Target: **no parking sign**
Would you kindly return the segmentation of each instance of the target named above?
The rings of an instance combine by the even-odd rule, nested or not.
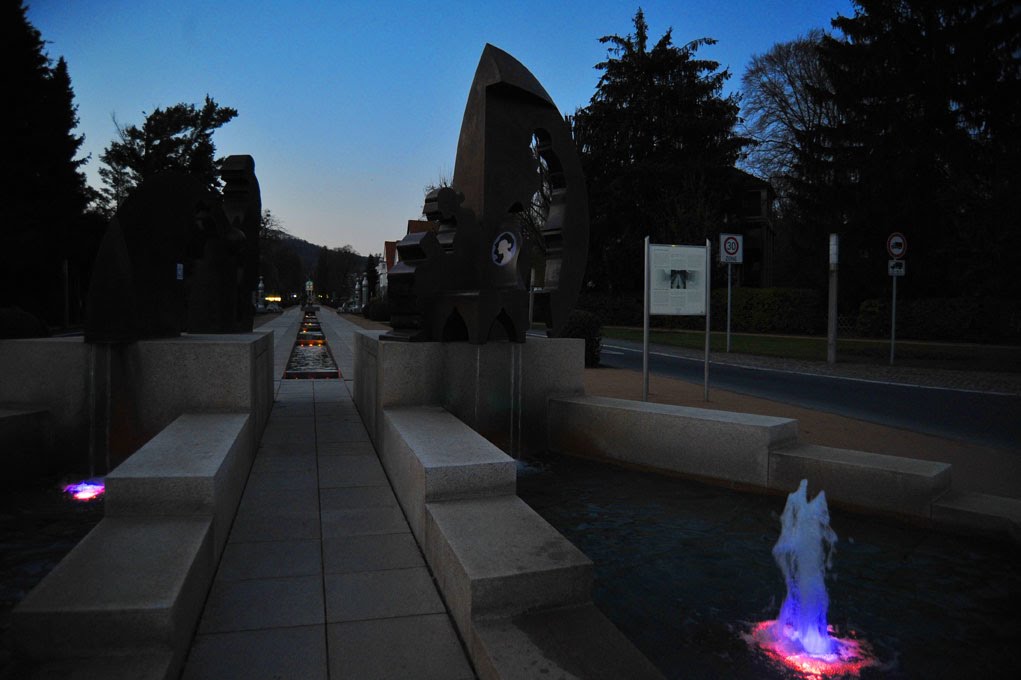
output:
[[[720,233],[720,263],[743,263],[743,236],[738,234],[726,234]]]

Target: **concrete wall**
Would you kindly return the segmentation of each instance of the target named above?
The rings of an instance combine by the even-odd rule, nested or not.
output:
[[[797,420],[599,397],[553,398],[549,404],[551,422],[549,448],[555,452],[599,457],[639,464],[689,475],[764,487],[768,485],[770,448],[797,442]]]
[[[934,505],[951,490],[951,469],[947,464],[858,451],[799,444],[796,420],[597,397],[574,397],[550,399],[550,450],[558,453],[607,459],[729,484],[736,484],[787,493],[796,489],[801,479],[808,479],[811,495],[825,489],[828,500],[846,506],[915,518],[932,519]]]
[[[99,473],[113,468],[185,411],[247,412],[253,415],[256,437],[260,436],[272,408],[273,366],[273,336],[269,332],[232,335],[195,335],[144,341],[118,346],[88,345],[80,338],[0,340],[0,406],[40,409],[51,412],[54,426],[55,465],[87,463],[92,440],[97,451],[110,450],[95,461]],[[110,422],[108,448],[104,424]],[[93,421],[101,426],[89,427]]]
[[[529,337],[526,343],[490,343],[483,345],[464,343],[410,343],[379,340],[379,333],[362,331],[354,335],[355,401],[374,443],[378,443],[382,432],[381,410],[394,406],[435,404],[441,405],[502,450],[511,453],[527,450],[539,452],[545,449],[547,433],[547,399],[552,396],[569,396],[583,394],[584,341],[580,339],[553,339]]]
[[[79,338],[30,339],[0,340],[0,404],[16,408],[47,410],[51,415],[54,451],[58,464],[70,460],[84,460],[88,452],[89,422],[88,416],[89,362],[92,349]]]

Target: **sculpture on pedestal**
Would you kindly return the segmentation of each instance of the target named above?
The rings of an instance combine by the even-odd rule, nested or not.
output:
[[[535,316],[557,335],[577,299],[585,269],[588,243],[587,194],[579,160],[567,125],[544,89],[527,69],[507,53],[486,44],[471,87],[461,129],[452,185],[428,193],[423,211],[432,227],[406,236],[396,247],[400,260],[388,276],[392,331],[383,338],[419,341],[468,341],[479,345],[495,338],[523,342],[529,323],[529,291],[536,254],[542,254],[544,276],[535,289]],[[541,187],[540,162],[548,168],[549,211],[537,233],[527,228],[525,216]]]
[[[85,336],[87,342],[124,343],[148,338],[173,337],[183,332],[200,333],[248,332],[252,329],[251,291],[256,287],[258,260],[258,233],[261,208],[259,187],[251,156],[230,156],[223,163],[223,174],[226,184],[222,198],[193,177],[171,171],[155,175],[133,190],[114,215],[100,246],[89,291]]]

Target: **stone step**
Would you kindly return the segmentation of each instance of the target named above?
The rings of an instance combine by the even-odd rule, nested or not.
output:
[[[932,519],[939,525],[974,532],[997,534],[1007,534],[1014,542],[1021,542],[1021,499],[1004,497],[978,493],[950,492],[934,503],[932,509]]]
[[[180,672],[175,666],[174,655],[168,650],[153,650],[146,653],[126,655],[110,655],[81,658],[62,659],[46,662],[33,670],[29,680],[176,680]]]
[[[209,518],[117,518],[103,519],[13,611],[11,625],[16,647],[33,658],[48,659],[110,655],[171,654],[178,672],[197,622],[216,568],[212,543],[212,524]]]
[[[383,411],[382,441],[380,457],[417,539],[424,543],[425,504],[429,502],[497,495],[514,494],[516,489],[516,466],[514,460],[449,412],[438,406],[389,407]]]
[[[214,543],[217,557],[225,544],[254,456],[255,447],[252,416],[242,413],[190,413],[182,415],[112,471],[106,478],[105,516],[110,517],[209,517],[213,519]]]
[[[795,490],[802,479],[808,479],[810,496],[823,489],[828,499],[851,506],[928,519],[932,514],[932,504],[951,489],[951,468],[949,464],[867,452],[813,445],[800,445],[771,451],[768,487],[789,492]]]
[[[583,678],[587,680],[662,680],[664,676],[592,603],[582,605],[529,612],[513,617],[475,619],[471,644],[479,676],[483,680],[532,680],[536,678]]]
[[[488,615],[509,615],[533,609],[583,603],[588,601],[593,577],[593,564],[586,556],[515,495],[429,503],[426,508],[425,554],[460,631],[466,635],[473,617]]]

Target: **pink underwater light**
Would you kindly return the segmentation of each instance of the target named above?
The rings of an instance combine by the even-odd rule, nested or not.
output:
[[[104,482],[100,479],[92,479],[73,484],[64,487],[64,492],[70,494],[73,499],[80,501],[90,501],[100,498],[105,492],[105,487]]]
[[[836,637],[826,620],[829,600],[825,585],[826,570],[830,567],[837,536],[830,526],[825,493],[821,492],[810,502],[807,497],[807,480],[802,480],[797,490],[789,495],[781,519],[782,531],[772,553],[786,580],[787,594],[777,620],[765,621],[755,625],[751,634],[753,641],[770,657],[807,678],[820,679],[829,676],[857,677],[862,668],[877,663],[864,640]]]

